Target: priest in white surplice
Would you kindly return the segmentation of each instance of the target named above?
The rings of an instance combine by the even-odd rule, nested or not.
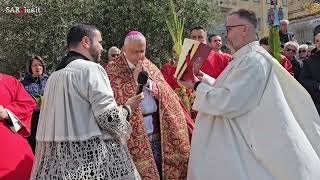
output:
[[[95,27],[88,25],[79,24],[71,28],[68,33],[67,42],[69,51],[66,57],[64,57],[58,66],[56,72],[52,73],[46,85],[43,104],[41,109],[36,138],[37,140],[36,150],[31,179],[36,180],[78,180],[82,179],[87,180],[138,180],[140,177],[131,158],[130,154],[127,149],[125,141],[130,137],[131,131],[131,127],[127,119],[130,114],[138,107],[143,97],[142,94],[129,98],[121,107],[116,104],[108,77],[103,67],[96,63],[100,60],[101,54],[103,49],[101,44],[102,40],[100,31]]]
[[[234,12],[228,16],[226,24],[226,37],[228,45],[234,49],[233,59],[222,73],[216,80],[204,75],[199,82],[186,81],[182,82],[186,87],[196,89],[196,98],[193,108],[199,112],[196,121],[196,126],[193,132],[191,151],[188,169],[188,180],[320,180],[320,162],[319,158],[320,152],[320,119],[315,107],[309,95],[301,85],[266,51],[260,46],[256,38],[257,19],[254,12],[242,9]]]

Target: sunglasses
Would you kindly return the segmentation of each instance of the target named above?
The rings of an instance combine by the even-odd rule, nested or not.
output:
[[[299,50],[299,53],[305,53],[307,51],[305,50]]]
[[[120,55],[118,54],[111,54],[111,57],[118,57]]]
[[[298,52],[295,50],[290,48],[286,48],[286,51],[294,53]]]

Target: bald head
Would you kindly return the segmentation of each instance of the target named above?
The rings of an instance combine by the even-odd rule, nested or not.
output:
[[[125,56],[129,62],[130,61],[132,64],[136,65],[139,61],[144,59],[145,57],[146,44],[146,40],[142,33],[134,33],[136,34],[128,35],[127,35],[124,41],[124,45],[123,49],[124,49]]]

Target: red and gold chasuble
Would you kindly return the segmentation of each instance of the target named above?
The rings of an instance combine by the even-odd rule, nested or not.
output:
[[[170,87],[163,77],[159,69],[146,58],[143,62],[145,69],[149,74],[149,78],[156,84],[159,91],[158,108],[161,139],[162,174],[162,179],[182,180],[187,178],[187,168],[190,149],[190,144],[187,123],[193,122],[190,117],[180,104],[180,99]],[[128,147],[137,168],[143,180],[159,180],[160,178],[152,152],[147,135],[140,107],[130,116],[129,121],[132,127],[132,133],[128,143]],[[124,104],[128,98],[134,96],[137,88],[133,76],[133,70],[130,70],[126,60],[123,54],[121,54],[118,59],[109,64],[106,70],[109,77],[115,98],[118,104]]]
[[[6,75],[0,73],[0,105],[9,110],[19,119],[22,124],[23,124],[18,132],[13,132],[8,125],[4,120],[0,119],[0,180],[29,180],[31,172],[34,156],[30,147],[25,137],[29,135],[30,133],[31,116],[33,111],[36,104],[32,97],[28,94],[21,83],[13,77]]]

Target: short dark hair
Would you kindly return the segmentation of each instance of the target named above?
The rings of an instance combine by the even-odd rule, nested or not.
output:
[[[269,45],[268,38],[269,37],[262,37],[264,38],[260,39],[259,44],[262,45]]]
[[[244,19],[250,22],[254,27],[255,28],[257,28],[257,24],[258,22],[255,12],[250,10],[243,9],[239,9],[239,10],[233,12],[228,15],[237,15],[242,19]]]
[[[43,75],[46,71],[46,65],[43,59],[44,58],[39,57],[41,56],[36,55],[34,56],[28,61],[27,66],[28,73],[32,74],[32,64],[35,59],[41,62],[41,64],[43,68]]]
[[[93,39],[94,35],[94,31],[99,31],[96,26],[91,25],[83,24],[79,24],[70,28],[70,29],[67,36],[67,44],[68,48],[69,48],[76,45],[81,41],[84,36],[86,36],[91,40]]]
[[[190,32],[192,32],[194,30],[202,30],[206,32],[207,31],[203,28],[205,27],[199,26],[195,26],[193,27],[192,27]]]
[[[217,34],[210,34],[208,37],[208,42],[211,42],[211,38],[215,37],[216,36],[220,36]]]

